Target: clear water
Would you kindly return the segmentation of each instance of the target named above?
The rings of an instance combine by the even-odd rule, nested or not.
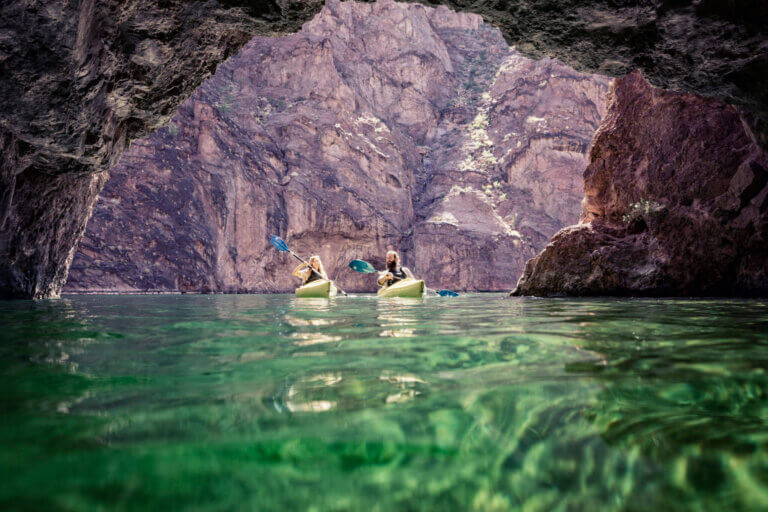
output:
[[[0,303],[0,510],[336,510],[546,511],[665,510],[768,510],[768,301],[745,301],[508,299],[496,294],[458,297],[384,302],[371,297],[303,300],[287,296],[83,296],[53,301]]]

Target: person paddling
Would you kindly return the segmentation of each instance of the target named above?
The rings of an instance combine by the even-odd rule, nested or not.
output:
[[[411,279],[415,279],[409,268],[400,266],[400,259],[397,252],[391,250],[386,253],[386,264],[387,270],[379,273],[379,277],[378,282],[379,286],[390,286],[395,283],[408,278]]]
[[[302,280],[302,284],[306,284],[320,279],[329,280],[325,272],[324,267],[318,255],[314,255],[309,258],[308,265],[303,262],[293,270],[292,275]]]

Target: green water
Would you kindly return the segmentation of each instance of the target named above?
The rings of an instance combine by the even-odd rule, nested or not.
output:
[[[37,302],[0,302],[0,510],[276,510],[604,511],[616,510],[768,510],[768,301],[604,300],[534,300],[485,295],[383,302],[371,297],[302,300],[287,296],[229,296],[87,296]]]

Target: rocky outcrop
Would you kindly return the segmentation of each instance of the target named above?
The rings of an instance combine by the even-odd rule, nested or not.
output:
[[[533,2],[529,0],[479,1],[443,0],[439,3],[458,10],[468,10],[482,15],[485,20],[500,29],[508,42],[528,57],[553,57],[580,71],[604,74],[608,76],[622,76],[638,68],[653,85],[668,89],[686,91],[717,98],[739,106],[757,117],[746,116],[763,146],[768,148],[768,91],[764,77],[768,75],[768,4],[763,0],[732,2],[720,0],[665,0],[612,2],[608,0],[553,0],[546,2]],[[435,0],[423,0],[433,5]]]
[[[736,108],[696,95],[659,90],[651,86],[636,72],[615,81],[607,114],[593,142],[589,165],[585,173],[585,194],[581,224],[561,230],[542,253],[528,263],[513,295],[763,295],[768,293],[768,154],[760,147]]]
[[[582,192],[582,175],[589,143],[603,115],[609,80],[576,72],[553,60],[531,61],[508,47],[498,30],[484,24],[479,16],[392,2],[371,4],[328,2],[322,12],[296,34],[278,38],[256,38],[225,64],[180,109],[167,128],[135,144],[113,170],[73,262],[67,291],[291,291],[296,281],[287,274],[292,260],[268,246],[269,234],[280,234],[301,254],[319,253],[343,289],[372,290],[373,280],[347,270],[347,262],[356,256],[380,265],[386,249],[399,248],[409,266],[436,288],[502,290],[521,272],[525,261],[534,255],[558,229],[577,220]]]
[[[292,31],[321,8],[322,0],[257,2],[238,0],[203,1],[85,0],[79,2],[15,0],[3,3],[0,25],[0,138],[3,146],[15,148],[1,155],[0,202],[0,295],[36,297],[56,296],[67,272],[67,264],[88,216],[101,178],[91,176],[108,170],[131,141],[166,123],[176,107],[223,60],[255,34]],[[620,7],[604,0],[537,2],[525,0],[459,2],[452,0],[430,1],[461,10],[472,10],[500,29],[508,41],[530,57],[552,56],[580,70],[615,75],[640,67],[655,85],[698,92],[740,105],[757,117],[757,136],[765,143],[768,96],[763,77],[768,74],[767,42],[768,8],[763,0],[734,3],[715,0],[657,0],[653,2],[622,2]],[[24,203],[34,196],[35,208]]]
[[[277,2],[244,8],[214,2],[163,2],[98,0],[39,2],[19,0],[3,3],[0,26],[0,145],[2,152],[0,187],[0,296],[45,297],[57,295],[66,278],[67,268],[108,168],[114,165],[130,142],[165,124],[176,108],[219,64],[257,33],[296,30],[321,2]]]
[[[576,72],[553,60],[532,61],[514,52],[500,59],[498,66],[489,66],[478,56],[492,51],[492,45],[482,41],[470,59],[481,64],[479,69],[497,71],[486,77],[479,71],[460,87],[457,96],[444,112],[433,146],[416,178],[423,188],[417,192],[417,219],[413,239],[415,262],[418,268],[427,270],[429,277],[443,286],[477,290],[504,290],[506,282],[519,276],[525,261],[534,255],[558,229],[578,217],[583,184],[580,170],[585,167],[589,142],[603,114],[608,81]],[[478,99],[468,102],[466,91],[482,90]]]

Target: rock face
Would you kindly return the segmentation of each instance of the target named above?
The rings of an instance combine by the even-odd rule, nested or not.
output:
[[[504,290],[555,231],[577,219],[589,142],[602,118],[609,80],[576,72],[553,60],[531,61],[508,47],[498,30],[485,25],[479,16],[392,2],[369,4],[332,1],[297,34],[278,38],[256,37],[214,74],[179,110],[168,127],[134,145],[112,171],[71,268],[68,291],[292,291],[296,281],[287,274],[294,262],[268,245],[269,234],[280,234],[300,254],[318,253],[343,289],[372,290],[374,280],[348,271],[346,264],[357,256],[380,266],[386,249],[399,248],[407,265],[437,288]]]
[[[321,8],[322,0],[287,1],[222,0],[196,1],[97,0],[69,1],[12,0],[4,2],[0,19],[0,201],[0,296],[56,297],[67,275],[67,267],[104,177],[99,175],[113,165],[131,141],[166,123],[176,107],[221,62],[255,34],[294,31]],[[768,5],[762,0],[752,0],[736,3],[717,0],[668,0],[611,2],[596,0],[534,2],[530,0],[480,1],[424,0],[477,13],[501,29],[505,38],[528,56],[553,56],[582,71],[616,75],[640,67],[655,85],[716,96],[756,114],[756,134],[765,147],[768,122],[768,91],[762,78],[768,74]]]
[[[178,106],[220,63],[257,33],[294,30],[315,11],[320,2],[289,3],[283,0],[246,9],[212,2],[90,0],[41,2],[29,0],[14,0],[3,3],[0,19],[0,215],[0,295],[37,298],[57,295],[66,278],[68,265],[109,167],[115,164],[130,141],[164,125]]]
[[[768,90],[764,77],[768,76],[768,3],[763,0],[728,1],[720,0],[625,0],[618,2],[607,0],[552,0],[545,2],[526,0],[480,1],[445,0],[438,2],[449,7],[481,14],[485,20],[500,29],[508,42],[526,55],[534,58],[553,57],[580,71],[620,77],[638,68],[654,86],[717,97],[727,103],[735,104],[758,117],[747,119],[764,147],[768,147]],[[434,0],[424,1],[434,5]]]
[[[660,90],[651,86],[636,72],[616,81],[610,97],[608,112],[593,142],[589,166],[585,172],[585,193],[581,224],[561,230],[542,253],[528,263],[513,295],[765,295],[768,291],[768,155],[762,150],[734,107],[694,95]]]

